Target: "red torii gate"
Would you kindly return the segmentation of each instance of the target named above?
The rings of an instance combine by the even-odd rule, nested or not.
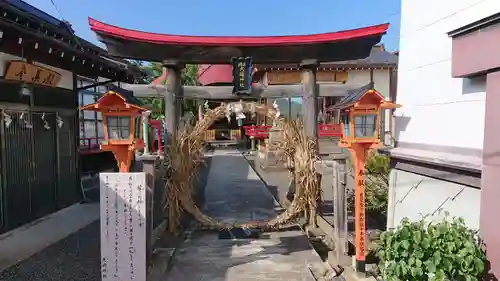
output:
[[[167,134],[177,131],[179,120],[179,101],[183,98],[206,99],[231,99],[238,100],[250,98],[290,97],[302,92],[303,100],[302,113],[306,134],[310,137],[317,138],[320,134],[341,135],[338,125],[317,125],[318,113],[317,98],[324,95],[344,96],[350,90],[344,85],[317,85],[316,80],[316,70],[319,63],[360,59],[368,57],[373,46],[377,44],[388,30],[389,24],[384,24],[344,31],[327,33],[291,36],[255,36],[249,37],[237,36],[189,36],[162,34],[127,29],[111,25],[89,18],[89,26],[106,46],[109,54],[114,56],[145,61],[161,61],[168,72],[167,85],[163,87],[146,85],[146,90],[152,90],[153,95],[161,89],[165,100],[165,113]],[[181,71],[185,64],[229,64],[235,59],[251,58],[254,64],[274,64],[298,63],[301,74],[301,85],[269,86],[257,83],[246,85],[245,95],[234,94],[231,87],[182,87],[181,82]],[[265,129],[250,128],[248,133],[263,136]],[[326,91],[338,91],[334,95]],[[337,93],[344,90],[342,95]]]

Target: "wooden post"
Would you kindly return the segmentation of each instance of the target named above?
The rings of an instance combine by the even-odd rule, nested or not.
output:
[[[314,138],[317,141],[318,134],[317,133],[318,101],[318,94],[316,80],[316,72],[318,64],[316,60],[303,60],[299,66],[300,67],[302,88],[302,99],[303,97],[302,111],[304,126],[307,135]]]
[[[181,71],[184,66],[174,61],[167,61],[169,60],[163,62],[163,64],[166,69],[168,74],[166,88],[167,86],[167,91],[164,98],[165,102],[165,123],[167,138],[167,142],[172,137],[176,136],[180,118],[182,104],[179,104],[179,101],[182,102],[182,98]]]
[[[366,273],[365,259],[366,261],[366,236],[365,213],[365,163],[367,154],[369,147],[362,143],[353,143],[349,149],[351,153],[354,166],[355,206],[355,246],[356,250],[355,261],[355,268],[358,273]]]
[[[302,116],[304,125],[304,129],[307,135],[313,139],[316,143],[315,147],[316,149],[315,154],[318,155],[318,133],[317,129],[318,109],[318,90],[316,82],[316,72],[318,64],[317,60],[305,60],[301,62],[299,66],[301,74],[302,92],[302,97],[303,101],[302,106]],[[316,227],[317,225],[316,218],[317,210],[312,208],[308,216],[310,227]],[[321,185],[321,175],[318,173],[318,185]],[[320,186],[318,186],[319,191]]]
[[[288,116],[288,120],[292,120],[293,119],[292,116],[291,110],[292,102],[292,98],[293,97],[289,96],[287,102],[288,100],[288,110],[287,114]]]
[[[198,121],[201,121],[204,117],[204,112],[203,101],[199,101],[198,104]]]
[[[336,241],[335,250],[337,261],[340,261],[341,256],[346,255],[348,250],[347,227],[347,206],[345,201],[346,199],[346,181],[347,181],[345,169],[346,155],[344,154],[337,155],[334,155],[333,166],[333,201],[334,223],[335,235]]]
[[[149,150],[150,141],[149,136],[150,138],[149,129],[149,120],[151,112],[151,111],[147,110],[149,111],[144,111],[142,114],[142,130],[144,145],[144,154],[148,155],[150,151]]]

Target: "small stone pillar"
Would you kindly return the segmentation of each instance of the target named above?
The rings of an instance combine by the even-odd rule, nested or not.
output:
[[[256,146],[255,137],[253,136],[248,137],[250,138],[251,142],[251,151],[254,152],[256,151]]]
[[[179,62],[167,60],[162,63],[166,69],[168,74],[166,88],[167,86],[167,91],[165,94],[165,126],[167,137],[167,142],[169,142],[170,138],[176,135],[179,123],[180,117],[182,113],[182,97],[181,72],[184,67],[184,65],[177,63]]]
[[[156,171],[157,162],[159,158],[157,155],[145,154],[136,156],[136,161],[140,161],[142,164],[142,170],[146,175],[146,242],[146,254],[147,264],[151,261],[151,257],[153,252],[153,246],[158,237],[157,237],[159,233],[155,233],[154,228],[154,210],[159,207],[159,208],[163,208],[163,206],[154,206],[155,201],[154,194],[155,193]]]

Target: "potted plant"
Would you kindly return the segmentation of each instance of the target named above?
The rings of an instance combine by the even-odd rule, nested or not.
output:
[[[380,259],[379,268],[381,270],[382,278],[386,281],[446,280],[459,281],[479,280],[485,268],[486,256],[476,230],[469,229],[462,218],[454,218],[448,221],[446,213],[445,219],[435,222],[426,222],[424,218],[417,222],[411,222],[406,218],[395,230],[389,230],[381,234],[379,243],[376,250],[377,255]]]

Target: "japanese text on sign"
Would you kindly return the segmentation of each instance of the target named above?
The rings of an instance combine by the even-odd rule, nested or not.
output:
[[[102,281],[142,281],[146,279],[146,234],[145,213],[146,208],[144,199],[146,190],[145,185],[146,181],[144,173],[100,173],[101,207],[101,277]]]
[[[356,175],[355,182],[356,180],[355,195],[355,202],[356,236],[356,260],[360,261],[364,261],[366,257],[366,242],[365,207],[365,183],[364,172],[361,168]]]
[[[8,66],[5,73],[4,78],[8,80],[15,80],[51,87],[56,87],[60,80],[62,76],[58,73],[49,69],[34,65],[21,61],[11,61]]]
[[[252,66],[252,61],[250,57],[243,58],[242,56],[237,58],[232,58],[233,76],[233,92],[236,93],[240,92],[249,91],[251,86]]]

